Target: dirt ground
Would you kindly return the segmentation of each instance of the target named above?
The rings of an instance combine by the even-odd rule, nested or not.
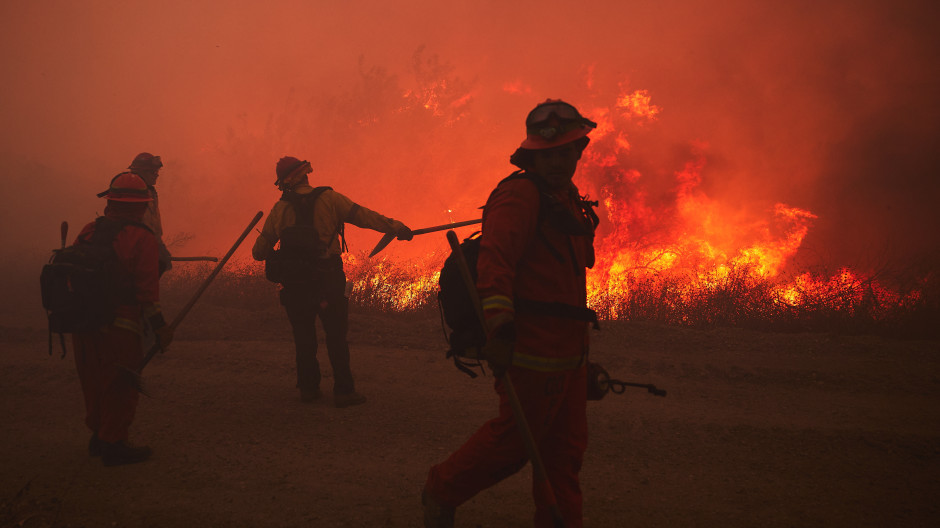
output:
[[[363,406],[336,410],[329,400],[304,405],[294,387],[293,355],[285,314],[273,303],[251,309],[199,304],[180,328],[170,352],[155,359],[143,373],[151,397],[141,400],[131,439],[154,448],[152,461],[108,469],[87,455],[82,401],[72,356],[48,355],[42,311],[30,308],[4,314],[0,331],[0,413],[4,422],[0,438],[0,525],[23,527],[411,527],[420,525],[420,492],[429,467],[444,458],[496,411],[491,378],[468,379],[443,357],[444,344],[438,315],[385,315],[352,310],[352,362],[358,390],[370,400]],[[608,323],[594,337],[593,356],[617,378],[654,384],[669,391],[663,399],[636,388],[589,405],[590,443],[581,475],[587,527],[940,526],[940,342],[887,340],[875,337],[760,333],[734,329],[687,329],[636,323]],[[458,527],[531,526],[530,468],[523,471],[474,498],[457,511]]]

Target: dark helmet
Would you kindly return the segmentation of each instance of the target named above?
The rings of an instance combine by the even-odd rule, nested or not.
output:
[[[510,159],[511,163],[524,168],[528,163],[530,156],[528,151],[547,149],[584,139],[583,146],[587,145],[589,132],[596,127],[596,123],[582,116],[574,106],[559,99],[547,99],[535,107],[528,115],[526,119],[526,137]]]
[[[304,160],[300,160],[294,157],[286,156],[280,159],[276,166],[276,171],[277,179],[274,184],[282,189],[289,189],[302,180],[305,175],[312,171],[309,161]]]
[[[163,165],[160,156],[155,156],[147,152],[142,152],[136,156],[128,168],[132,171],[158,171]]]

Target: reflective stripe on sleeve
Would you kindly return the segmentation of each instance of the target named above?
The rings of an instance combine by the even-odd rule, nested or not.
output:
[[[143,331],[142,326],[140,320],[134,320],[126,318],[120,317],[116,317],[112,324],[116,327],[121,328],[137,333],[138,335],[142,335]]]
[[[481,303],[484,311],[493,310],[497,310],[514,312],[514,308],[513,301],[508,296],[500,295],[494,295],[482,299]]]

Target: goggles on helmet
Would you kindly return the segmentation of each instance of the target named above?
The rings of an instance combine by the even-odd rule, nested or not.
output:
[[[529,113],[526,120],[526,125],[529,130],[551,122],[551,121],[556,120],[570,130],[583,125],[592,128],[596,128],[596,123],[585,118],[581,115],[575,107],[565,102],[556,100],[544,103],[538,106]]]
[[[574,106],[557,99],[548,99],[534,108],[528,115],[526,119],[526,137],[519,147],[520,150],[541,150],[551,148],[580,139],[586,136],[597,124],[581,115]],[[523,162],[524,156],[516,156],[517,161]]]
[[[537,106],[528,115],[526,121],[527,126],[549,120],[553,113],[558,120],[571,120],[580,121],[584,119],[574,106],[559,100],[548,101]]]
[[[583,128],[592,129],[596,127],[596,123],[583,117],[574,106],[564,102],[555,100],[541,104],[531,111],[526,120],[526,128],[527,136],[537,136],[546,141],[551,141],[572,131]]]

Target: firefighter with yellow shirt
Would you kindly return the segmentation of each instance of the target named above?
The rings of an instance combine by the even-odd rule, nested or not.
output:
[[[364,403],[367,399],[355,391],[347,339],[348,323],[348,300],[345,294],[346,280],[341,254],[345,250],[344,223],[384,233],[393,233],[401,240],[411,240],[412,231],[403,223],[361,206],[329,187],[311,187],[307,175],[313,171],[310,162],[287,156],[280,159],[276,167],[277,180],[275,184],[282,192],[282,197],[273,207],[252,249],[255,260],[265,261],[267,278],[282,285],[280,300],[292,326],[296,351],[297,385],[304,403],[321,399],[321,371],[316,355],[318,346],[315,325],[318,316],[326,335],[326,345],[334,379],[333,393],[335,406],[341,408]]]

